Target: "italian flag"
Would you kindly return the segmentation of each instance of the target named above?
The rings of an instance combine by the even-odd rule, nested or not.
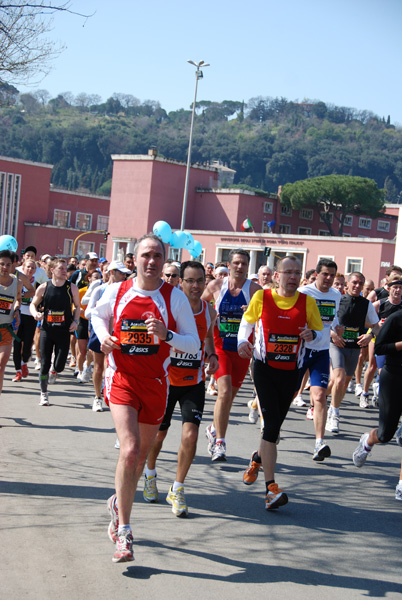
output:
[[[247,217],[242,223],[241,226],[241,230],[246,232],[253,231],[253,228],[251,222]]]

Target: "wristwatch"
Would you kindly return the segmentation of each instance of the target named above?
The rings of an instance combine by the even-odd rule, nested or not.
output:
[[[167,334],[165,340],[165,342],[168,342],[172,340],[173,336],[173,332],[169,330],[167,330]]]

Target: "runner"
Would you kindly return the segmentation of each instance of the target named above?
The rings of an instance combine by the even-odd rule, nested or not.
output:
[[[23,285],[21,295],[21,315],[20,324],[17,331],[17,336],[14,340],[13,347],[13,360],[16,372],[15,377],[11,380],[14,382],[20,382],[29,375],[28,364],[31,357],[32,346],[37,323],[30,313],[29,308],[30,303],[34,294],[34,288],[30,292]],[[26,259],[22,267],[24,275],[27,276],[31,284],[35,284],[35,278],[36,264],[34,260],[30,259]]]
[[[402,381],[402,311],[398,311],[387,318],[376,337],[375,350],[375,355],[385,355],[385,363],[380,374],[379,401],[379,427],[375,428],[361,436],[359,444],[353,454],[353,461],[356,467],[363,467],[374,445],[388,443],[397,431],[397,444],[402,445],[400,428],[398,429],[400,419],[402,412],[402,396],[400,392]],[[395,498],[402,501],[402,469],[401,478],[395,490]]]
[[[367,299],[360,295],[364,285],[365,277],[361,272],[353,272],[348,277],[347,290],[346,294],[342,296],[338,313],[339,324],[344,327],[344,332],[341,337],[332,329],[331,334],[330,355],[332,370],[332,376],[331,405],[328,411],[325,429],[335,434],[339,434],[339,408],[345,394],[348,385],[355,371],[359,359],[360,349],[368,345],[373,336],[379,331],[378,316],[371,302]],[[371,327],[372,331],[365,334],[365,327]]]
[[[301,275],[301,264],[295,256],[288,256],[279,260],[274,276],[278,289],[259,290],[253,297],[242,319],[238,335],[238,352],[241,357],[249,360],[253,354],[253,345],[249,342],[255,323],[259,323],[254,346],[254,380],[264,420],[263,432],[259,450],[253,453],[249,466],[243,477],[244,484],[253,484],[257,478],[259,469],[262,463],[266,485],[265,509],[270,510],[288,503],[288,497],[275,482],[275,470],[277,458],[277,441],[280,434],[280,430],[298,386],[299,370],[303,360],[304,342],[321,341],[323,325],[315,300],[311,297],[297,291]]]
[[[332,286],[337,270],[337,264],[332,260],[323,258],[319,260],[315,272],[315,282],[299,288],[299,292],[309,295],[315,299],[320,313],[324,328],[322,339],[319,343],[315,342],[305,344],[306,350],[300,373],[300,387],[305,373],[308,369],[310,373],[310,395],[314,408],[313,415],[316,438],[313,460],[322,461],[331,455],[331,450],[324,440],[327,408],[326,394],[329,378],[330,361],[329,357],[330,337],[331,327],[337,324],[337,314],[341,298],[341,294],[336,290]]]
[[[262,289],[259,285],[247,279],[247,274],[250,258],[249,253],[241,249],[230,250],[228,261],[230,274],[223,279],[217,279],[210,283],[201,297],[208,302],[215,298],[215,308],[219,316],[214,331],[215,346],[219,361],[219,368],[215,375],[218,386],[218,394],[214,409],[214,416],[213,423],[206,428],[206,434],[208,441],[208,451],[211,455],[213,462],[220,461],[226,461],[226,442],[225,437],[228,425],[231,407],[234,399],[241,386],[248,369],[250,360],[244,357],[239,357],[237,350],[237,334],[241,319],[244,311],[256,291]]]
[[[165,264],[163,270],[163,279],[169,284],[177,288],[179,284],[179,280],[180,272],[178,267],[172,264]]]
[[[17,327],[19,327],[20,321],[20,312],[22,284],[11,272],[13,261],[11,251],[4,250],[0,252],[0,395],[1,395],[5,369],[11,353],[13,339],[15,335],[12,327],[12,323],[15,317]]]
[[[258,273],[258,277],[260,286],[264,289],[266,289],[270,287],[272,287],[272,271],[267,265],[263,265],[259,268]]]
[[[79,320],[80,308],[78,288],[67,280],[67,264],[64,258],[56,258],[50,265],[52,279],[38,287],[29,308],[32,315],[37,321],[42,321],[40,336],[40,349],[41,359],[40,382],[41,393],[39,405],[44,406],[49,406],[48,391],[48,379],[51,366],[53,350],[55,354],[53,369],[56,374],[63,372],[67,359],[70,341],[70,333],[76,330]],[[43,305],[43,312],[39,311],[39,305]],[[72,311],[73,304],[75,308],[73,316]]]
[[[109,285],[91,315],[94,330],[101,343],[101,350],[109,356],[105,382],[105,394],[108,400],[120,445],[119,459],[116,470],[116,493],[109,498],[108,505],[112,518],[109,528],[109,537],[116,545],[113,562],[133,561],[133,538],[130,524],[130,517],[136,489],[147,457],[165,413],[168,387],[167,380],[167,370],[170,360],[170,348],[175,347],[183,352],[197,353],[200,343],[193,314],[187,298],[181,291],[160,280],[164,260],[165,248],[161,240],[153,234],[147,234],[137,241],[134,252],[137,277],[117,285]],[[109,335],[109,322],[114,317],[114,333]]]
[[[170,383],[168,401],[165,415],[156,437],[154,444],[148,456],[145,478],[144,499],[148,502],[158,502],[158,491],[156,481],[156,461],[168,432],[175,406],[179,401],[182,418],[182,431],[181,442],[178,453],[176,479],[170,488],[166,500],[172,507],[172,512],[179,517],[187,517],[188,509],[184,494],[184,482],[195,455],[199,429],[202,417],[205,399],[205,377],[204,366],[205,356],[207,352],[209,364],[208,374],[214,373],[218,367],[218,363],[214,345],[213,328],[216,317],[216,312],[210,304],[200,299],[205,287],[205,271],[201,263],[194,261],[188,261],[181,264],[180,281],[181,288],[189,300],[195,319],[201,344],[199,351],[194,355],[183,354],[171,348],[171,364],[169,368],[169,379]]]

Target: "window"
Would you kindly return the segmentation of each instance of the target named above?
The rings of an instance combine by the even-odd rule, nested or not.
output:
[[[272,214],[273,210],[273,203],[271,202],[264,202],[264,213],[271,214]]]
[[[273,233],[272,227],[270,226],[269,226],[267,221],[263,221],[262,226],[262,233]]]
[[[107,244],[100,243],[100,248],[99,257],[102,258],[106,258],[106,252]]]
[[[290,234],[291,232],[291,226],[286,224],[280,224],[279,227],[279,233],[282,234]]]
[[[77,248],[77,252],[78,256],[83,257],[90,252],[94,252],[94,242],[79,241],[78,244]]]
[[[313,210],[311,209],[301,209],[299,212],[299,217],[302,219],[308,220],[312,220],[313,218]]]
[[[372,221],[372,220],[368,218],[360,217],[359,220],[359,228],[368,229],[368,230],[371,229]]]
[[[177,249],[170,247],[169,252],[169,258],[173,259],[175,261],[179,261],[179,249]]]
[[[345,226],[349,227],[353,225],[353,216],[349,215],[346,215],[344,221],[344,226]]]
[[[108,231],[108,224],[109,218],[108,216],[104,216],[98,215],[97,220],[97,230],[103,230]]]
[[[71,212],[69,211],[56,209],[55,208],[54,213],[53,225],[60,227],[67,228],[70,226],[70,218]]]
[[[64,248],[63,252],[64,256],[68,256],[68,257],[72,256],[73,240],[69,239],[65,239],[64,242]]]
[[[344,232],[342,237],[351,237],[351,234],[350,233],[346,233]]]
[[[321,236],[330,236],[330,232],[327,230],[319,230],[318,235]]]
[[[291,207],[282,205],[281,208],[281,214],[282,216],[286,216],[291,217],[292,215],[292,211]]]
[[[76,217],[76,228],[86,230],[91,230],[92,222],[92,215],[83,213],[77,212]]]
[[[15,175],[14,190],[14,198],[12,214],[11,229],[10,234],[16,238],[17,230],[18,219],[19,209],[20,194],[21,180],[21,175]]]
[[[377,230],[380,231],[385,232],[389,232],[390,230],[390,223],[389,221],[379,220],[377,224]]]
[[[331,225],[333,222],[333,213],[331,212],[326,213],[322,211],[320,213],[320,222],[329,222]],[[326,219],[325,221],[323,217],[325,214]]]
[[[311,235],[311,228],[302,227],[298,227],[298,234],[301,235]]]
[[[347,274],[349,274],[353,272],[363,272],[363,258],[347,258],[346,261],[346,268],[345,270]]]

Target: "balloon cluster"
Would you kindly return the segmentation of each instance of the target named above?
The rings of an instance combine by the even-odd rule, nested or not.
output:
[[[172,247],[178,249],[186,249],[194,259],[202,253],[202,246],[200,242],[195,240],[192,235],[188,232],[180,230],[173,232],[169,224],[164,221],[157,221],[153,227],[153,233],[162,239],[164,243],[168,244]]]
[[[16,239],[13,236],[9,235],[4,235],[0,236],[0,251],[7,250],[11,251],[12,252],[16,252],[18,248],[18,243]]]

